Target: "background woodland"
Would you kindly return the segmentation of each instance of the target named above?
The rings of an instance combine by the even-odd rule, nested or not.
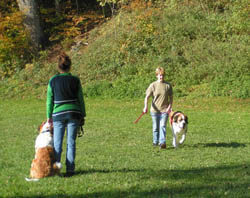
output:
[[[128,1],[120,0],[93,1],[89,0],[40,0],[36,1],[28,0],[6,0],[0,2],[0,97],[7,97],[19,96],[26,97],[45,97],[48,79],[57,72],[56,67],[57,55],[63,50],[71,55],[73,63],[73,73],[81,78],[84,88],[84,92],[87,97],[96,97],[129,98],[142,97],[149,83],[155,80],[154,71],[155,67],[162,66],[167,70],[167,80],[172,83],[177,97],[204,97],[225,96],[237,98],[250,98],[250,92],[250,37],[250,5],[248,0],[208,0],[204,1],[196,0],[132,0]]]

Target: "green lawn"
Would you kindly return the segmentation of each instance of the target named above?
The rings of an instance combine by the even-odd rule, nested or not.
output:
[[[29,175],[29,168],[34,155],[34,143],[37,133],[37,127],[45,118],[45,100],[1,100],[0,105],[0,197],[17,198],[45,197],[49,198],[56,197],[60,198],[77,197],[156,197],[192,198],[203,197],[211,198],[218,197],[250,197],[250,100],[235,100],[223,98],[215,99],[201,99],[175,100],[174,109],[184,111],[189,116],[189,127],[186,141],[183,146],[178,149],[174,149],[171,144],[171,133],[168,127],[167,136],[167,150],[161,150],[152,146],[151,119],[149,115],[144,115],[137,125],[132,123],[140,114],[143,107],[143,100],[112,100],[86,99],[87,116],[85,128],[85,135],[77,140],[76,175],[70,178],[65,178],[57,176],[43,179],[38,182],[26,182],[24,178]],[[65,146],[64,144],[63,159],[63,174],[65,171]]]

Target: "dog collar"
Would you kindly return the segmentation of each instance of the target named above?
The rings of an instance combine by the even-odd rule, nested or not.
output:
[[[45,131],[40,132],[42,133],[46,133],[51,131],[49,130],[45,130]]]

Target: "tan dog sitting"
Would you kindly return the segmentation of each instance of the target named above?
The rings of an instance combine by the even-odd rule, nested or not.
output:
[[[170,128],[171,128],[173,136],[173,141],[172,143],[175,148],[177,148],[179,144],[183,144],[186,138],[186,134],[188,129],[188,117],[181,112],[179,111],[173,112],[175,111],[171,111],[169,115]]]
[[[61,168],[61,163],[57,163],[55,162],[55,158],[53,146],[53,127],[48,122],[44,123],[44,121],[38,130],[40,132],[36,139],[35,144],[35,160],[34,158],[31,165],[30,174],[30,178],[26,178],[27,181],[38,181],[38,179],[49,176],[52,176],[59,173]]]

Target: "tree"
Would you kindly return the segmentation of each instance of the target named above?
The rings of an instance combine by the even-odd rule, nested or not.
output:
[[[97,0],[102,7],[103,7],[103,11],[105,16],[107,15],[106,5],[108,5],[111,12],[111,16],[115,16],[114,15],[117,9],[118,8],[122,5],[127,3],[130,1],[128,0]]]
[[[42,26],[42,21],[41,23],[40,15],[39,6],[36,0],[17,0],[20,11],[23,13],[24,17],[24,24],[26,28],[30,35],[31,40],[34,52],[37,52],[44,47],[45,38]]]
[[[55,6],[56,12],[59,16],[61,14],[62,4],[62,0],[55,0]]]

